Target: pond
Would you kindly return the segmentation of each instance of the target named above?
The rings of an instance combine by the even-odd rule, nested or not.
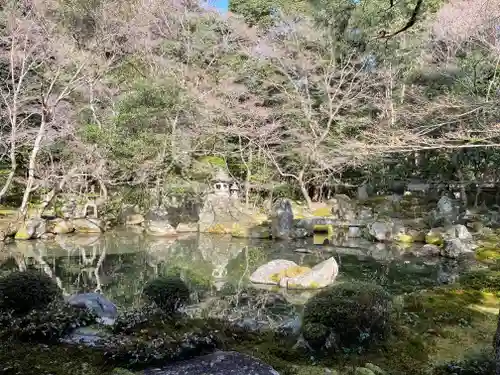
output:
[[[353,280],[368,281],[382,285],[392,293],[399,294],[453,282],[461,272],[476,266],[472,261],[457,262],[436,258],[421,258],[406,256],[408,252],[393,245],[378,244],[352,239],[347,243],[332,245],[314,245],[314,239],[294,241],[245,240],[222,236],[195,233],[175,238],[153,238],[130,230],[118,230],[99,236],[79,235],[57,236],[53,241],[19,241],[6,245],[0,261],[0,273],[5,274],[16,269],[40,269],[56,279],[65,294],[100,290],[103,294],[122,308],[137,307],[141,302],[142,289],[146,282],[160,275],[178,273],[192,288],[199,303],[220,293],[230,294],[249,286],[248,278],[257,267],[275,259],[286,259],[310,267],[333,255],[338,262],[340,270],[337,282]],[[311,291],[293,292],[274,290],[283,293],[292,304],[300,305],[311,296]]]
[[[18,241],[5,245],[0,254],[0,277],[15,270],[36,269],[53,277],[65,294],[100,291],[121,310],[140,307],[145,302],[142,294],[145,283],[161,275],[179,274],[191,289],[193,303],[184,311],[204,324],[212,318],[224,320],[253,333],[261,328],[292,333],[292,342],[265,335],[243,340],[231,339],[225,348],[252,355],[275,367],[282,375],[309,374],[326,374],[322,369],[350,368],[372,362],[387,370],[389,374],[429,374],[428,368],[464,358],[473,350],[489,350],[497,319],[498,299],[496,280],[473,273],[480,268],[488,269],[472,259],[448,260],[440,257],[428,258],[411,256],[408,248],[392,244],[372,243],[357,238],[329,245],[314,245],[322,242],[314,238],[297,241],[248,240],[222,236],[195,233],[173,238],[148,237],[131,229],[123,229],[95,236],[85,235],[57,236],[51,241]],[[291,291],[274,287],[250,285],[249,276],[260,266],[272,260],[285,259],[310,267],[332,256],[338,261],[340,271],[335,283],[360,281],[378,284],[402,300],[402,309],[398,312],[393,334],[382,350],[346,353],[322,359],[294,349],[304,304],[315,291]],[[64,374],[78,366],[86,374],[110,374],[113,363],[102,362],[102,355],[69,346],[51,346],[50,352],[42,345],[24,346],[15,344],[0,346],[0,362],[11,368],[13,374]],[[458,276],[475,275],[465,284]],[[157,332],[154,323],[149,329],[156,335],[159,331],[172,332],[162,328]],[[60,356],[71,358],[68,364],[60,364]],[[485,290],[486,282],[494,289]],[[35,369],[41,365],[45,372]],[[24,361],[29,356],[31,364]]]

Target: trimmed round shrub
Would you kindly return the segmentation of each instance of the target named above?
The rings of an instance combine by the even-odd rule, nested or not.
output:
[[[146,284],[143,291],[148,300],[154,303],[164,311],[168,313],[173,313],[188,302],[190,298],[190,291],[186,284],[178,276],[169,276],[167,277],[161,277],[153,280]]]
[[[391,295],[378,285],[367,283],[342,283],[321,291],[307,302],[305,306],[303,320],[303,336],[313,348],[319,349],[323,348],[334,349],[354,349],[365,348],[376,342],[384,340],[389,332],[393,304]]]
[[[7,311],[12,311],[23,314],[35,309],[39,309],[58,299],[62,299],[62,292],[54,281],[49,277],[41,272],[33,271],[15,271],[0,279],[0,308]]]

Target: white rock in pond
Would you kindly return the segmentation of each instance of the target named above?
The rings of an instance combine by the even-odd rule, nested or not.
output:
[[[332,257],[314,266],[309,272],[292,278],[284,278],[280,280],[280,286],[286,287],[289,289],[314,289],[323,288],[333,284],[338,274],[339,269],[336,260]]]
[[[471,241],[473,238],[472,234],[469,231],[466,226],[459,224],[457,224],[447,229],[446,234],[446,236],[450,239],[457,238],[460,240]]]
[[[269,262],[261,266],[250,276],[250,280],[252,283],[278,285],[279,282],[275,280],[272,280],[271,276],[278,273],[283,272],[287,269],[291,267],[295,267],[299,266],[294,262],[288,260],[278,259]]]

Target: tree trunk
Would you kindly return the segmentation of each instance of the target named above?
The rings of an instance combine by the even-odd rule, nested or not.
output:
[[[0,202],[7,192],[14,178],[17,167],[16,157],[15,153],[16,149],[16,139],[17,117],[17,103],[14,103],[13,113],[10,114],[11,118],[10,122],[11,124],[10,147],[10,153],[11,169],[4,185],[0,192]],[[15,99],[17,102],[17,95],[15,95]]]
[[[76,169],[77,168],[74,168],[63,177],[59,184],[55,187],[47,194],[43,200],[39,210],[38,215],[40,217],[42,216],[45,210],[50,204],[58,193],[62,190],[67,181],[71,178]]]
[[[459,169],[458,167],[457,174],[459,178],[459,184],[460,196],[463,206],[466,208],[468,204],[467,199],[467,193],[465,187],[465,183],[463,173],[460,167]]]
[[[500,312],[499,314],[497,328],[494,341],[495,357],[495,365],[496,369],[495,373],[496,375],[500,375]]]
[[[311,208],[312,206],[312,201],[306,186],[303,180],[303,178],[305,171],[303,170],[299,173],[298,180],[301,192],[306,202],[308,208]]]
[[[16,169],[16,166],[15,161],[14,161],[6,181],[1,191],[0,192],[0,201],[1,201],[9,189],[14,177]]]
[[[249,152],[248,163],[244,162],[246,170],[245,185],[244,189],[245,189],[244,193],[245,197],[245,206],[247,209],[249,208],[250,192],[251,179],[252,175],[250,166],[248,166],[252,164],[253,155],[252,150],[250,147]]]
[[[42,110],[42,117],[39,129],[36,137],[34,143],[32,151],[30,155],[28,169],[28,177],[26,187],[23,196],[22,202],[20,207],[20,211],[21,217],[25,218],[27,211],[28,207],[28,203],[34,182],[34,172],[36,165],[36,161],[40,146],[44,136],[47,123],[47,110],[45,106]]]

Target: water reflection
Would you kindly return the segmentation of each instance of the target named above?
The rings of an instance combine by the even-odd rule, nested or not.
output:
[[[396,293],[410,291],[448,282],[470,265],[458,263],[449,264],[439,259],[428,259],[408,258],[403,256],[407,251],[398,247],[364,242],[359,239],[351,239],[340,246],[316,246],[313,238],[296,242],[233,239],[227,236],[218,236],[191,234],[175,239],[168,238],[148,237],[138,233],[116,231],[100,236],[58,236],[52,241],[19,241],[5,246],[0,259],[0,272],[4,274],[15,270],[38,269],[53,278],[65,294],[100,291],[119,306],[137,306],[141,301],[142,288],[148,280],[173,272],[180,274],[197,293],[200,301],[222,293],[237,295],[248,286],[248,278],[257,267],[274,259],[286,259],[310,267],[334,254],[340,266],[339,281],[359,280],[377,283]],[[311,296],[311,291],[289,292],[272,287],[261,286],[257,289],[259,293],[281,293],[288,302],[294,305],[301,305]]]

